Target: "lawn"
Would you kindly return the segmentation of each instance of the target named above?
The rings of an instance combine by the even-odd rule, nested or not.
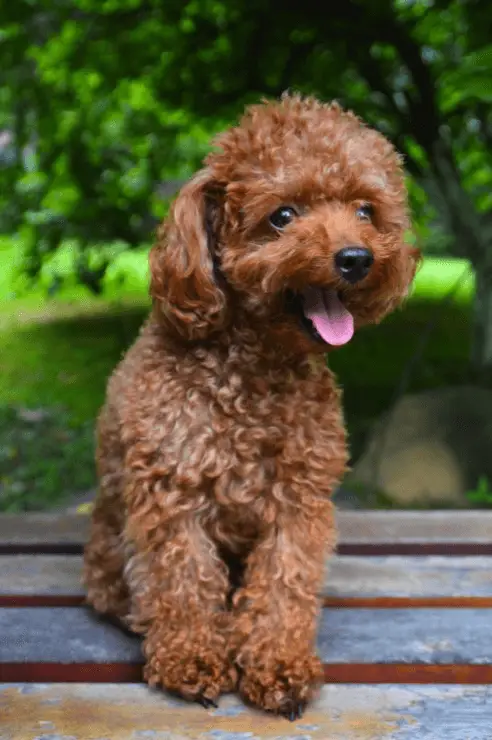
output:
[[[47,300],[41,290],[20,298],[12,294],[15,252],[7,242],[0,243],[3,271],[0,277],[0,510],[42,509],[61,504],[73,494],[90,488],[94,485],[93,452],[93,422],[103,398],[106,378],[134,337],[148,308],[145,252],[122,256],[109,275],[104,297],[95,299],[79,288],[70,287],[55,299]],[[330,362],[344,388],[346,409],[353,449],[357,453],[368,426],[390,403],[403,371],[428,333],[421,358],[410,377],[409,388],[413,390],[460,382],[466,377],[473,279],[463,281],[451,302],[443,302],[468,265],[462,261],[428,259],[419,273],[414,292],[406,307],[379,326],[362,331],[353,343],[331,355]]]

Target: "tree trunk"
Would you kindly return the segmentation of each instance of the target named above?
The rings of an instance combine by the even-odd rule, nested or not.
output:
[[[432,167],[435,185],[439,194],[439,208],[449,231],[454,237],[453,251],[455,255],[467,258],[474,265],[476,290],[473,310],[471,364],[472,376],[479,382],[492,382],[492,233],[485,217],[476,210],[472,199],[463,186],[458,168],[453,158],[453,154],[447,143],[441,140],[435,143],[433,150]]]
[[[492,378],[492,272],[486,268],[486,265],[476,265],[475,269],[476,275],[476,292],[473,310],[472,357],[472,364],[474,372],[479,378],[486,379]]]

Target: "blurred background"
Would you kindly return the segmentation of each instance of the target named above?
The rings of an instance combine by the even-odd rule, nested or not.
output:
[[[110,371],[131,343],[147,311],[147,255],[157,221],[163,217],[177,188],[199,165],[213,134],[235,120],[245,104],[292,89],[340,101],[388,136],[405,156],[414,225],[411,239],[423,248],[425,261],[407,306],[378,327],[362,330],[352,343],[329,357],[343,387],[354,469],[337,496],[343,505],[381,507],[492,507],[492,57],[490,0],[346,0],[331,5],[314,0],[297,3],[277,0],[17,0],[0,5],[0,511],[79,507],[90,499],[94,488],[93,427]]]

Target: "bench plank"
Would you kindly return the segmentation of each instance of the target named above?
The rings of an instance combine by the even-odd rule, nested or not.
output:
[[[492,511],[366,511],[338,511],[337,518],[342,542],[348,544],[375,544],[394,543],[402,544],[463,543],[490,544],[492,540]]]
[[[19,545],[35,546],[40,545],[76,545],[81,546],[86,542],[88,535],[89,516],[85,515],[38,513],[27,513],[25,514],[1,514],[0,519],[0,543],[4,548]]]
[[[343,598],[358,597],[464,597],[468,596],[483,597],[492,597],[492,557],[480,556],[458,557],[429,556],[425,557],[379,556],[336,556],[329,560],[323,593],[326,596]]]
[[[0,595],[83,595],[83,590],[81,582],[82,564],[82,556],[52,555],[0,555]]]
[[[359,609],[323,609],[318,635],[318,653],[325,664],[370,664],[484,665],[492,663],[492,643],[490,639],[490,626],[492,622],[492,609],[374,609],[363,608]],[[0,608],[0,663],[141,663],[140,641],[137,637],[127,635],[116,627],[101,620],[88,609],[59,607],[45,608],[14,608]]]
[[[481,556],[459,557],[424,557],[334,556],[329,561],[322,595],[333,598],[388,597],[416,598],[421,597],[492,597],[492,557]],[[50,555],[2,555],[0,559],[0,596],[9,595],[81,596],[84,592],[81,583],[82,556]]]
[[[39,738],[85,740],[89,737],[119,740],[291,740],[397,740],[432,740],[445,737],[449,740],[490,740],[490,713],[484,709],[492,704],[492,687],[480,686],[429,687],[425,686],[324,686],[316,702],[309,707],[303,718],[292,723],[245,707],[235,696],[222,696],[219,709],[208,711],[138,685],[121,685],[60,684],[56,685],[0,685],[1,738],[24,740]]]
[[[395,544],[406,545],[442,543],[464,543],[488,545],[492,542],[492,511],[427,511],[423,512],[407,511],[338,511],[337,516],[341,543],[345,545]],[[87,541],[89,519],[87,515],[38,513],[13,515],[5,514],[0,516],[0,544],[3,548],[15,546],[58,545],[76,545],[80,547]]]

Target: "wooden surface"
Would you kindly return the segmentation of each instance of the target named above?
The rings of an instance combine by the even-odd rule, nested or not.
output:
[[[340,544],[344,547],[380,547],[386,545],[405,547],[448,545],[454,547],[466,545],[492,549],[492,511],[416,512],[340,511],[337,515],[340,537]],[[88,526],[88,517],[84,515],[27,514],[23,515],[4,515],[0,517],[0,544],[4,550],[15,547],[21,548],[45,547],[54,549],[81,548],[87,538]]]
[[[71,515],[41,513],[37,514],[25,514],[13,515],[3,514],[0,518],[0,543],[3,547],[16,546],[33,546],[51,544],[70,546],[81,546],[87,541],[89,518],[85,515]]]
[[[0,555],[0,595],[33,595],[37,594],[50,595],[83,595],[81,580],[82,556],[52,555]]]
[[[492,557],[480,556],[471,557],[365,556],[335,556],[329,559],[323,592],[326,597],[341,599],[352,598],[396,597],[407,598],[456,598],[471,597],[492,598]],[[82,557],[77,555],[2,555],[0,559],[0,597],[7,595],[81,596],[83,592],[81,581]]]
[[[420,543],[447,542],[451,544],[461,542],[490,544],[492,540],[492,511],[461,511],[340,511],[337,515],[342,542],[375,544],[380,543]]]
[[[490,636],[492,621],[492,610],[482,609],[323,609],[318,632],[318,653],[325,664],[351,663],[474,664],[492,663],[492,643]],[[93,663],[141,663],[140,641],[135,637],[128,636],[116,627],[96,618],[89,609],[55,607],[49,609],[22,608],[0,609],[0,662]]]
[[[325,686],[318,699],[308,710],[302,719],[293,723],[249,709],[233,696],[223,697],[217,710],[208,710],[176,700],[138,685],[40,685],[0,686],[0,737],[4,740],[99,740],[298,740],[488,740],[492,737],[490,708],[492,704],[492,687],[482,686],[451,687],[405,686]]]
[[[415,740],[492,740],[492,512],[343,512],[339,513],[340,541],[339,554],[330,560],[323,591],[325,605],[319,624],[318,651],[324,663],[326,683],[320,696],[301,721],[292,723],[247,709],[234,697],[223,697],[218,710],[208,711],[147,689],[141,682],[142,659],[139,639],[99,619],[83,606],[80,553],[87,534],[88,517],[79,515],[0,516],[0,740],[263,740]]]

